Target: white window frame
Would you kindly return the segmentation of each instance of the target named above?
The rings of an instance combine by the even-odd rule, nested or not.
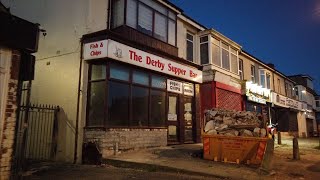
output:
[[[259,73],[260,85],[264,88],[266,88],[266,74],[264,69],[259,69]],[[263,76],[264,80],[264,84],[263,85],[261,76]]]
[[[265,77],[266,79],[266,87],[267,89],[271,89],[271,74],[267,72]],[[269,77],[269,88],[268,85],[268,78],[266,77]]]
[[[220,58],[220,66],[213,63],[213,60],[211,60],[213,64],[214,65],[223,69],[229,72],[234,74],[239,75],[239,51],[235,49],[234,49],[236,52],[236,54],[232,53],[231,51],[232,47],[226,42],[223,41],[216,37],[212,36],[211,37],[211,38],[216,39],[218,42],[218,44],[216,44],[210,41],[210,45],[212,43],[218,46],[219,46]],[[229,63],[230,67],[231,68],[227,69],[223,67],[222,54],[222,50],[224,50],[228,51],[229,57]],[[231,55],[236,55],[237,61],[237,70],[238,68],[237,72],[232,72],[232,66],[231,59]],[[223,47],[222,48],[222,43],[223,43],[229,47],[227,49]],[[212,50],[213,49],[210,49],[210,53]]]
[[[254,83],[256,83],[256,69],[255,65],[251,64],[250,70],[251,72],[251,81]]]

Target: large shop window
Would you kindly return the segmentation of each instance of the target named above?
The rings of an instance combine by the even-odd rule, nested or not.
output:
[[[91,120],[87,122],[87,126],[102,126],[104,123],[104,118],[105,108],[104,110],[105,102],[105,95],[106,89],[105,91],[106,81],[105,83],[106,75],[106,66],[104,65],[91,65],[90,72],[91,70],[89,84],[89,89],[90,93],[89,93],[88,114],[88,119],[90,119]]]
[[[164,6],[155,1],[151,0],[113,0],[112,29],[125,24],[133,28],[138,30],[143,33],[154,37],[160,40],[168,43],[174,46],[176,45],[176,14]],[[124,19],[123,17],[127,17]]]
[[[107,65],[90,65],[91,74],[89,81],[89,90],[88,113],[87,126],[90,127],[94,126],[105,127],[165,127],[166,117],[166,79],[165,77],[116,64],[110,63]],[[109,74],[108,79],[106,74]]]

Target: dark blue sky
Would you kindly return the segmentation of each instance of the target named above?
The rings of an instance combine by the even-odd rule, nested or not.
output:
[[[320,90],[320,0],[169,0],[184,10],[187,15],[209,28],[214,28],[231,39],[240,44],[246,51],[265,62],[275,63],[276,69],[287,75],[300,74],[309,74],[315,79],[314,84],[318,91]]]

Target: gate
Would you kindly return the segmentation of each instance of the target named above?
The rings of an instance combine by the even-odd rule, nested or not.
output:
[[[15,159],[14,168],[16,172],[21,172],[21,170],[25,169],[27,160],[54,160],[56,152],[57,144],[57,132],[58,128],[57,117],[59,110],[59,106],[48,105],[40,104],[31,104],[30,101],[31,85],[31,81],[25,81],[20,84],[19,89],[19,96],[20,104],[17,111],[17,124],[16,131],[15,154]]]

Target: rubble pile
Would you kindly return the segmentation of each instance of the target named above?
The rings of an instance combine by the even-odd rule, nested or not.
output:
[[[207,134],[217,135],[216,134],[228,136],[235,136],[258,137],[266,137],[266,129],[262,128],[263,124],[262,117],[258,116],[258,114],[254,112],[236,111],[217,109],[214,109],[205,111],[205,127],[204,132]]]

